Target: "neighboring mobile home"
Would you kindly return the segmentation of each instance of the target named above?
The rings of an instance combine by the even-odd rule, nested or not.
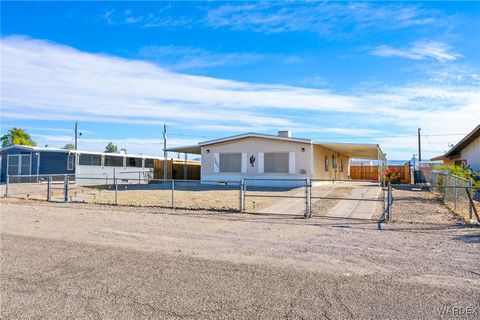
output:
[[[75,177],[102,178],[113,178],[114,172],[123,179],[133,179],[138,178],[140,172],[144,172],[153,175],[154,161],[163,160],[163,157],[159,157],[118,153],[105,153],[85,151],[35,147],[17,145],[13,145],[8,147],[0,149],[1,163],[1,181],[5,183],[7,174],[11,176],[23,176],[62,175],[74,175]],[[103,179],[97,183],[105,183]],[[95,183],[94,179],[88,183]]]
[[[476,128],[467,135],[447,152],[445,154],[431,159],[432,161],[436,161],[441,160],[446,165],[456,165],[464,167],[468,167],[476,172],[480,172],[480,124]]]
[[[247,133],[219,139],[202,142],[194,145],[167,149],[171,151],[201,155],[201,180],[226,181],[237,181],[243,178],[261,178],[284,179],[307,178],[333,180],[349,179],[349,159],[354,158],[381,160],[385,160],[385,156],[377,144],[322,143],[307,139],[293,138],[290,131],[279,131],[277,136],[255,133]]]

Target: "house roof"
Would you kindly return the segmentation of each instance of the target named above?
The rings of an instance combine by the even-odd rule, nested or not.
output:
[[[198,144],[171,148],[167,148],[168,151],[197,154],[201,154],[201,147],[218,144],[220,143],[233,141],[241,139],[254,137],[268,139],[292,142],[308,144],[319,145],[349,157],[352,158],[373,159],[375,160],[380,159],[384,159],[385,157],[378,144],[367,144],[345,143],[338,143],[318,142],[308,139],[283,137],[275,135],[263,134],[250,132],[233,136],[200,142]]]
[[[114,156],[125,157],[144,158],[151,159],[162,160],[165,158],[157,156],[152,156],[140,154],[116,153],[94,152],[91,151],[73,150],[54,148],[37,147],[18,145],[13,145],[0,149],[0,152],[15,148],[29,151],[34,152],[52,152],[67,153],[82,154],[103,155]],[[179,159],[183,162],[184,160]]]
[[[431,161],[441,160],[446,159],[454,158],[460,155],[461,151],[479,137],[480,137],[480,125],[478,125],[475,129],[468,134],[459,142],[443,155],[432,158],[431,157]]]

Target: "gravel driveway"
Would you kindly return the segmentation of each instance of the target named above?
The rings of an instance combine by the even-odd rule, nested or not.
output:
[[[480,234],[479,229],[467,229],[452,225],[441,227],[435,226],[385,225],[378,231],[375,223],[319,219],[302,219],[261,215],[211,213],[198,211],[171,211],[149,208],[127,208],[80,204],[58,204],[10,199],[1,199],[1,241],[2,319],[33,318],[64,319],[279,319],[448,319],[441,314],[445,307],[480,308]]]

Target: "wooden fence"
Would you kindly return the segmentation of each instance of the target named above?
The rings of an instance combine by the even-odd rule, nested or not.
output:
[[[379,172],[379,165],[365,165],[359,164],[361,165],[350,165],[350,178],[353,180],[377,180],[379,175],[383,175],[383,172]],[[394,170],[400,173],[400,181],[403,183],[411,183],[410,165],[407,163],[403,165],[398,165],[388,166],[388,170]]]
[[[179,160],[175,160],[171,159],[167,161],[167,179],[185,179],[184,175],[185,173],[185,165],[187,166],[187,174],[186,179],[191,180],[200,180],[200,170],[201,166],[200,162],[191,161],[187,161],[186,165],[185,161]],[[154,179],[164,179],[164,160],[155,160],[154,165]]]

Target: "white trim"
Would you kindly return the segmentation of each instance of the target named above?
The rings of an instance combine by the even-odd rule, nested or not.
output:
[[[280,140],[293,142],[306,143],[311,143],[311,139],[293,138],[285,137],[273,135],[254,133],[250,132],[250,133],[241,134],[233,136],[205,141],[199,143],[195,147],[201,146],[205,146],[224,142],[234,140],[253,137],[271,139],[276,140]]]
[[[241,156],[241,173],[247,173],[247,160],[248,162],[247,157],[247,153],[242,153]]]
[[[288,163],[289,169],[289,174],[295,174],[296,172],[296,167],[295,160],[296,156],[295,152],[289,152],[289,165]]]
[[[258,163],[258,173],[262,173],[263,175],[264,171],[264,154],[263,152],[259,152],[258,155],[257,159]]]
[[[219,173],[220,171],[220,158],[219,153],[214,153],[213,158],[213,172],[215,173]]]
[[[40,159],[40,157],[41,153],[39,151],[37,154],[37,178],[39,175]]]
[[[74,154],[70,153],[67,156],[67,171],[70,171],[75,169],[76,156]],[[73,156],[74,158],[74,162],[72,167],[70,167],[70,157]]]

